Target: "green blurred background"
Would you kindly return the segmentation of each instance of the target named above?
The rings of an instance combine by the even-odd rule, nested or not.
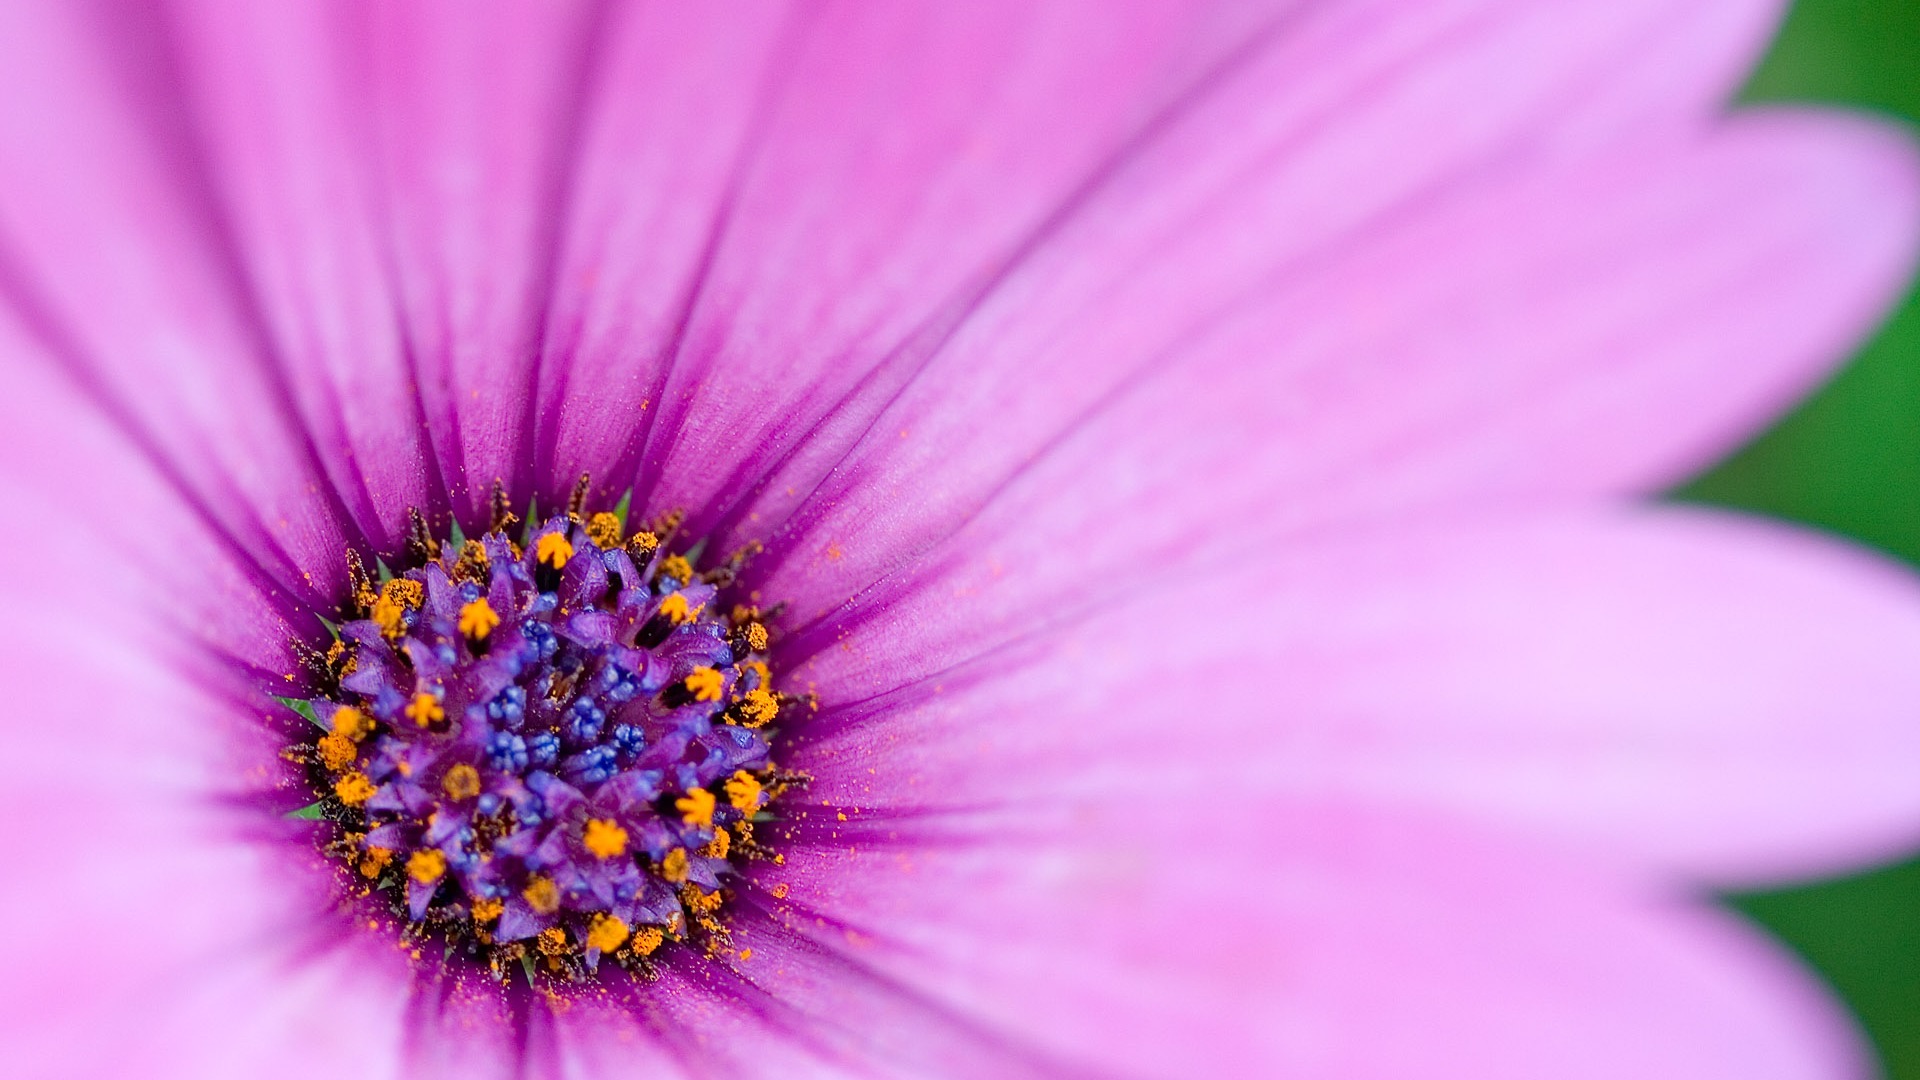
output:
[[[1680,498],[1748,508],[1838,531],[1920,566],[1920,296],[1913,295],[1833,381],[1768,433],[1718,467],[1679,490]],[[1822,972],[1862,1019],[1894,1080],[1920,1080],[1920,858],[1862,875],[1790,890],[1730,897],[1728,901],[1778,935]],[[1799,0],[1744,96],[1751,101],[1810,101],[1846,103],[1920,123],[1920,0]]]

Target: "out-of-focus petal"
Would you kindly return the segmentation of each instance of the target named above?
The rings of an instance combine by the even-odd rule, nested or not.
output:
[[[239,708],[225,692],[240,685],[250,642],[274,651],[287,629],[194,513],[102,413],[51,370],[20,361],[32,344],[0,317],[0,358],[7,375],[0,411],[9,452],[0,475],[0,500],[17,514],[0,543],[0,647],[7,676],[6,750],[0,761],[0,861],[11,868],[0,898],[0,943],[18,969],[0,988],[0,1011],[8,1017],[4,1058],[8,1076],[308,1077],[397,1076],[411,978],[395,952],[370,940],[322,942],[338,925],[325,884],[281,847],[257,844],[258,811],[228,804],[256,790],[277,746],[255,718],[273,706],[256,692]]]

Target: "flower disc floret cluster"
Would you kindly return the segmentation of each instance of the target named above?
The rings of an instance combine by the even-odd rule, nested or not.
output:
[[[569,509],[510,539],[514,518],[497,494],[491,527],[482,538],[435,540],[417,513],[407,550],[413,567],[376,578],[349,556],[350,597],[331,648],[305,656],[324,694],[308,703],[321,732],[294,751],[318,797],[308,813],[332,823],[321,841],[359,891],[401,915],[411,936],[445,939],[448,957],[465,956],[505,979],[518,960],[528,973],[565,981],[589,976],[608,958],[644,970],[660,948],[683,941],[714,950],[728,941],[722,912],[741,859],[774,856],[754,840],[753,826],[769,800],[794,781],[771,764],[773,725],[789,702],[774,690],[766,660],[769,634],[756,609],[739,605],[722,614],[719,600],[744,558],[699,575],[686,555],[669,554],[673,519],[626,537],[623,513],[581,514],[585,481]]]

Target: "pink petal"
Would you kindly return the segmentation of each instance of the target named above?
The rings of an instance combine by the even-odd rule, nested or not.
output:
[[[1026,29],[1012,15],[983,32],[975,6],[957,23],[869,38],[884,26],[831,27],[810,40],[720,222],[683,326],[673,328],[665,383],[583,388],[582,425],[613,429],[602,417],[646,411],[641,501],[730,513],[722,521],[776,524],[810,493],[830,507],[846,493],[838,478],[814,492],[859,436],[888,448],[902,430],[922,435],[929,401],[1024,395],[1052,436],[1127,375],[1283,264],[1306,260],[1435,190],[1504,167],[1516,151],[1570,153],[1633,133],[1689,131],[1702,120],[1708,82],[1719,93],[1731,60],[1753,46],[1769,4],[1710,4],[1696,23],[1655,5],[1357,4],[1286,7],[1223,37],[1218,18],[1163,29],[1111,28],[1111,5],[1092,5]],[[762,477],[734,466],[744,446],[780,467],[744,504],[739,488]],[[997,449],[1013,461],[1035,449],[1023,429]],[[1690,94],[1673,86],[1676,53],[1695,66]],[[1118,347],[1100,329],[1141,330]],[[977,435],[985,418],[970,414],[960,423]]]
[[[1019,803],[1084,790],[1151,790],[1197,798],[1218,787],[1315,792],[1464,810],[1577,839],[1670,871],[1740,880],[1832,868],[1910,847],[1920,809],[1920,736],[1908,705],[1920,696],[1920,593],[1910,575],[1883,562],[1797,533],[1689,511],[1492,518],[1341,531],[1262,548],[1257,561],[1227,560],[1052,611],[1023,602],[1055,569],[1019,559],[958,562],[886,618],[856,624],[792,673],[790,684],[819,692],[827,712],[807,727],[793,764],[818,775],[823,798],[900,812]]]
[[[661,500],[731,501],[774,458],[792,453],[805,491],[891,395],[975,286],[1052,247],[1144,198],[1177,216],[1223,184],[1278,171],[1328,191],[1353,186],[1292,160],[1305,151],[1354,164],[1344,146],[1398,147],[1417,129],[1416,168],[1365,166],[1385,181],[1329,217],[1287,185],[1252,185],[1310,232],[1365,218],[1390,191],[1457,168],[1518,133],[1554,131],[1567,148],[1605,143],[1624,131],[1687,129],[1716,104],[1764,34],[1774,7],[1759,0],[1721,0],[1676,13],[1651,1],[1565,9],[1465,0],[1412,15],[1400,4],[1232,9],[1145,1],[1035,9],[1013,3],[950,20],[926,11],[656,7],[519,4],[493,10],[191,3],[172,13],[63,5],[17,11],[0,39],[1,88],[0,213],[18,285],[73,342],[67,362],[93,376],[238,531],[272,532],[285,585],[303,591],[359,533],[390,546],[406,503],[473,505],[492,476],[563,484],[579,466],[661,465],[671,473]],[[1331,107],[1345,115],[1335,139],[1313,123]]]
[[[1181,260],[1173,233],[1122,258],[1085,258],[1041,288],[1056,292],[1072,279],[1105,288],[1083,304],[1050,294],[981,323],[969,343],[948,346],[954,374],[913,387],[771,546],[784,564],[757,586],[795,601],[800,621],[857,595],[849,611],[868,617],[910,586],[887,576],[929,560],[1045,561],[1064,575],[1025,595],[1027,605],[1050,606],[1102,577],[1126,578],[1254,531],[1294,531],[1441,502],[1541,500],[1652,485],[1751,427],[1841,356],[1845,342],[1872,318],[1903,272],[1914,231],[1916,180],[1910,147],[1884,130],[1833,118],[1777,114],[1743,119],[1698,145],[1643,145],[1571,165],[1517,161],[1494,177],[1439,195],[1304,267],[1228,289],[1212,247]],[[1226,305],[1196,320],[1202,292]],[[830,639],[840,616],[817,631]]]
[[[184,594],[165,556],[192,557],[169,542],[192,533],[171,501],[142,498],[141,464],[77,410],[60,410],[58,390],[41,385],[25,400],[4,400],[10,454],[0,496],[44,527],[10,531],[0,553],[0,608],[14,614],[0,628],[9,703],[0,725],[7,751],[0,761],[0,861],[12,869],[0,897],[0,943],[18,969],[0,988],[0,1030],[8,1076],[240,1078],[394,1076],[409,984],[391,949],[374,946],[296,957],[339,926],[324,885],[298,860],[244,835],[255,811],[238,812],[220,800],[246,794],[275,748],[243,729],[268,703],[254,698],[245,709],[192,683],[233,678],[193,646],[192,605],[155,609]],[[69,453],[37,459],[57,480],[76,480],[92,462],[119,466],[79,492],[114,499],[110,520],[95,507],[65,505],[16,469],[45,444],[30,415],[66,418],[62,435],[87,435]],[[223,575],[193,566],[201,588],[220,591]],[[102,527],[121,532],[119,547],[95,534]],[[247,630],[245,613],[226,629],[237,635]]]
[[[1797,966],[1728,916],[1621,893],[1600,870],[1436,819],[1296,803],[1251,806],[1228,795],[1208,803],[1108,802],[1080,807],[1070,818],[855,822],[837,851],[797,852],[757,881],[772,917],[737,935],[735,970],[809,1019],[826,1055],[931,1075],[1285,1076],[1310,1078],[1471,1077],[1476,1080],[1644,1076],[1800,1078],[1859,1076],[1867,1067],[1858,1036]],[[773,1075],[757,1045],[749,1042],[740,1072]]]
[[[0,395],[0,429],[7,432],[7,452],[0,462],[0,495],[20,523],[0,537],[5,565],[0,572],[9,588],[32,591],[13,600],[10,610],[37,613],[4,631],[23,636],[29,653],[44,649],[53,624],[68,625],[82,636],[110,636],[114,645],[135,645],[140,656],[161,656],[184,671],[227,681],[248,664],[277,670],[287,662],[284,645],[293,632],[289,599],[276,586],[272,549],[259,546],[257,533],[232,531],[217,510],[188,493],[188,487],[122,413],[102,407],[97,384],[73,379],[49,360],[45,340],[0,307],[0,365],[6,369],[6,392]],[[35,724],[31,731],[56,743],[113,722],[109,717],[72,730]],[[10,670],[32,671],[25,654],[6,653]],[[61,645],[53,653],[64,661],[63,648],[86,654],[93,645]]]
[[[240,539],[295,593],[308,589],[298,570],[339,549],[349,535],[290,391],[282,360],[263,333],[229,252],[219,247],[217,211],[164,88],[166,70],[147,6],[113,19],[76,5],[11,5],[0,17],[0,217],[0,302],[30,327],[47,361],[70,374],[213,512],[221,528]]]

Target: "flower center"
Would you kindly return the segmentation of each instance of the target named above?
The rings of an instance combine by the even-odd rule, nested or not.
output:
[[[403,572],[369,575],[355,555],[347,556],[351,591],[329,650],[302,654],[322,693],[305,710],[322,730],[288,754],[303,765],[316,801],[295,816],[322,819],[321,844],[358,891],[403,917],[409,938],[444,940],[447,953],[482,963],[504,983],[517,961],[529,979],[584,979],[609,959],[647,974],[656,951],[686,943],[714,952],[728,944],[723,909],[744,858],[778,858],[755,841],[753,828],[768,802],[798,778],[771,765],[772,724],[793,701],[774,690],[766,660],[768,631],[755,607],[719,603],[748,551],[702,575],[690,554],[669,553],[678,515],[628,534],[624,510],[584,514],[585,476],[565,513],[520,529],[497,483],[490,527],[483,537],[436,539],[415,512]]]

